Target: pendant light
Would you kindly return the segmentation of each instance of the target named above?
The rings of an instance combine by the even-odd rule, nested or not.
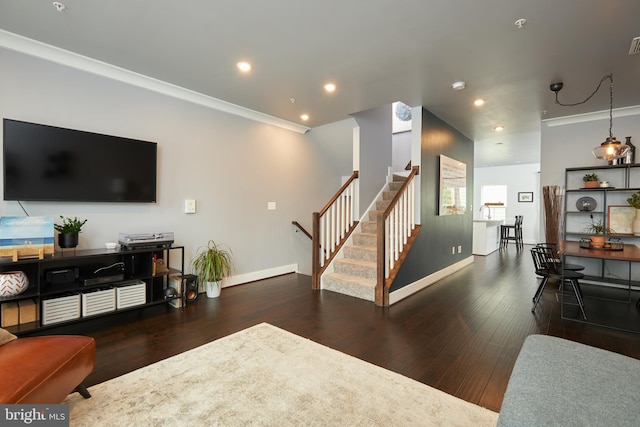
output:
[[[574,106],[582,104],[586,102],[594,96],[600,88],[603,82],[608,78],[610,82],[609,113],[609,136],[598,146],[593,149],[592,152],[595,158],[606,160],[611,164],[617,159],[624,158],[631,148],[627,145],[618,140],[613,136],[612,131],[613,122],[612,118],[613,102],[613,74],[608,75],[603,77],[594,92],[581,102],[570,104],[564,104],[558,101],[558,92],[562,89],[563,85],[562,83],[555,83],[550,86],[550,89],[555,93],[556,103],[562,106]]]

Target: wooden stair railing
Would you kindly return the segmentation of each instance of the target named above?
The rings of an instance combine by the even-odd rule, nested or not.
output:
[[[389,306],[389,289],[405,257],[419,232],[420,226],[415,223],[415,206],[416,202],[415,191],[415,178],[419,173],[419,166],[413,166],[409,175],[385,211],[378,217],[377,224],[377,280],[375,294],[375,302],[377,306]]]
[[[313,239],[311,234],[297,221],[293,220],[292,223],[297,229],[294,231],[298,232],[298,230],[300,231],[311,240]]]
[[[351,176],[325,206],[320,212],[314,212],[312,216],[312,289],[320,290],[320,276],[356,227],[359,221],[354,220],[355,186],[359,173],[355,170]]]

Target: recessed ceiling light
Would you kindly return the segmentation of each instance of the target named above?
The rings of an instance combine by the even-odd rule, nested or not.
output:
[[[310,117],[308,114],[303,114],[299,117],[304,121],[308,121]]]
[[[467,84],[463,81],[457,81],[452,84],[452,88],[455,90],[461,90],[465,89],[466,85]]]
[[[494,127],[494,130],[500,132],[504,130],[504,126],[500,125]]]
[[[331,93],[335,91],[336,89],[336,85],[333,83],[326,83],[324,86],[324,90],[329,93]]]
[[[250,63],[243,61],[236,63],[237,69],[245,73],[251,71],[252,67]]]
[[[485,100],[480,98],[479,98],[475,100],[474,103],[475,106],[481,106],[485,104]]]

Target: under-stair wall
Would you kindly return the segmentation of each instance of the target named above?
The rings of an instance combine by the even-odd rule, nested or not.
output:
[[[421,193],[420,220],[422,227],[391,288],[390,303],[395,302],[432,283],[444,274],[448,274],[473,262],[472,248],[473,190],[474,149],[472,141],[442,120],[423,108],[422,110],[421,151],[420,189]],[[438,216],[439,190],[439,155],[443,155],[466,164],[467,211],[464,215]],[[406,287],[411,290],[401,290]]]

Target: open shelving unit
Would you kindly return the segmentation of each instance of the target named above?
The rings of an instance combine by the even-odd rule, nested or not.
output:
[[[15,334],[20,334],[127,311],[135,310],[154,305],[170,303],[178,308],[184,304],[183,286],[184,246],[160,247],[107,250],[103,249],[81,250],[67,249],[41,259],[22,259],[14,262],[9,258],[0,259],[0,272],[24,271],[30,283],[25,291],[15,296],[0,298],[0,320],[4,328]],[[176,288],[178,294],[167,296],[168,287]]]

